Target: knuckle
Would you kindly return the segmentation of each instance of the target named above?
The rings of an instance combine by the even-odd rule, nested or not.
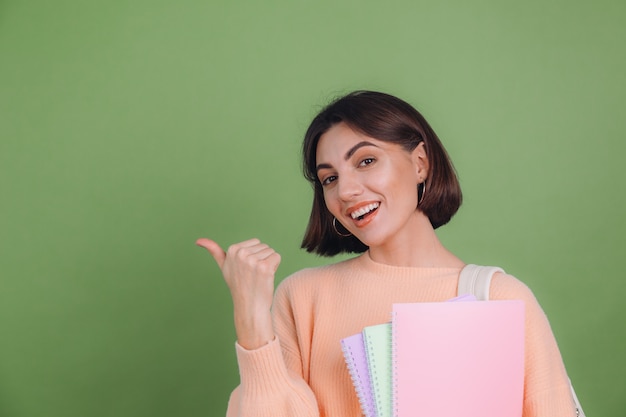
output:
[[[239,249],[239,245],[237,244],[233,244],[228,247],[227,252],[228,255],[232,255],[236,253],[237,253],[238,249]]]
[[[234,256],[241,261],[246,260],[248,257],[250,253],[250,249],[245,247],[238,247],[234,253]]]
[[[257,271],[259,275],[266,275],[268,270],[267,266],[263,265],[264,264],[259,264],[257,268]]]
[[[274,272],[272,264],[266,260],[261,260],[257,266],[257,270],[262,274],[264,275],[269,274]]]

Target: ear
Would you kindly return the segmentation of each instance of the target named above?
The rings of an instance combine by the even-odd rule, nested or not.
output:
[[[429,172],[429,162],[425,147],[424,140],[418,144],[418,145],[412,152],[412,157],[416,171],[416,178],[418,179],[418,183],[422,183],[428,178]]]

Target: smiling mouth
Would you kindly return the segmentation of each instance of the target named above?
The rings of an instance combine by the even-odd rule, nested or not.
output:
[[[362,220],[369,214],[377,210],[380,205],[380,203],[376,202],[377,203],[372,203],[362,207],[356,210],[351,213],[350,214],[353,220]]]

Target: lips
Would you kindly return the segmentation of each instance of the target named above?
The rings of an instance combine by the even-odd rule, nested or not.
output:
[[[377,202],[373,203],[371,203],[366,205],[351,212],[350,215],[353,219],[357,219],[362,218],[369,213],[370,213],[378,208],[380,204]]]
[[[353,221],[356,225],[360,227],[364,226],[372,220],[376,212],[380,205],[380,202],[375,201],[373,202],[364,202],[355,206],[351,207],[347,210],[347,214]]]

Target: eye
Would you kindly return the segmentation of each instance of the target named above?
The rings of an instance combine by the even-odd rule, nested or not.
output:
[[[373,158],[365,158],[359,162],[359,166],[366,166],[371,164],[375,162],[375,159]]]
[[[320,181],[323,187],[330,184],[336,180],[337,178],[338,177],[334,175],[330,175],[320,180]]]

